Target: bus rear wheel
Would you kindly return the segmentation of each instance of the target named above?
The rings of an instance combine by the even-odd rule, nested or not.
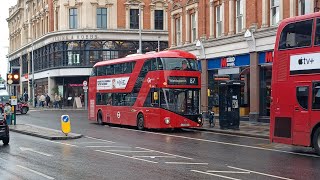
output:
[[[144,130],[144,118],[143,114],[139,114],[137,118],[137,126],[138,130]]]
[[[320,128],[318,128],[315,132],[313,136],[312,143],[315,150],[318,155],[320,156]]]
[[[103,125],[104,124],[102,120],[102,114],[100,110],[97,115],[97,121],[99,125]]]

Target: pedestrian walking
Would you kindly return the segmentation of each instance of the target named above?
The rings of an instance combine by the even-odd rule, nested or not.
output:
[[[51,100],[49,95],[47,94],[45,99],[47,107],[49,108],[49,104]]]
[[[8,125],[12,124],[11,123],[12,118],[11,115],[12,117],[12,112],[11,105],[7,102],[4,107],[4,117]]]
[[[62,97],[59,93],[58,98],[59,101],[58,102],[60,110],[61,108],[62,110]]]
[[[58,108],[60,104],[60,96],[56,93],[55,92],[54,103],[54,108]]]
[[[34,107],[36,108],[38,105],[38,99],[36,94],[34,97]]]
[[[40,106],[43,107],[44,107],[45,101],[46,101],[46,97],[42,94],[39,99],[40,103]]]
[[[24,102],[28,102],[29,98],[29,97],[27,92],[24,92],[23,97]]]

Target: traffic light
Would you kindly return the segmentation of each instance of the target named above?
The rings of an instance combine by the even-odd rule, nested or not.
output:
[[[31,79],[29,79],[29,86],[32,87],[33,80]]]
[[[12,76],[12,84],[15,85],[19,85],[20,83],[20,69],[16,68],[12,68],[12,74],[11,72]]]
[[[13,77],[12,73],[8,73],[7,76],[7,84],[10,85],[13,83]]]

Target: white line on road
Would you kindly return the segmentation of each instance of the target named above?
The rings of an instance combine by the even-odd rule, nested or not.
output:
[[[111,143],[115,143],[115,142],[102,139],[92,137],[86,136],[85,137],[87,138],[101,141]]]
[[[261,175],[275,178],[287,180],[293,180],[293,179],[282,177],[269,174],[258,172],[250,170],[240,168],[229,166],[227,167],[238,170],[245,171],[252,173]]]
[[[250,174],[250,172],[244,171],[214,171],[210,170],[205,172],[212,173],[223,173],[238,174]]]
[[[160,133],[143,131],[130,129],[120,128],[115,127],[111,127],[111,128],[115,128],[123,130],[132,131],[142,132],[145,133],[158,135],[165,136],[173,137],[178,138],[186,139],[200,141],[213,143],[227,145],[241,147],[255,149],[268,151],[284,153],[289,154],[304,156],[318,158],[320,158],[320,156],[310,154],[306,154],[293,152],[286,151],[274,149],[270,149],[266,148],[252,146],[239,144],[230,143],[218,141],[202,139],[195,138],[182,136],[168,134],[164,134]]]
[[[48,140],[48,141],[53,143],[65,145],[75,147],[79,147],[76,145],[65,143],[53,141]]]
[[[227,179],[236,180],[242,180],[240,179],[234,178],[226,176],[215,174],[205,172],[196,170],[192,170],[190,171],[195,172],[208,175],[219,177]]]
[[[131,150],[133,151],[129,150],[106,150],[104,151],[111,152],[131,152],[135,153],[133,152],[140,153],[151,152],[153,151],[137,151]]]
[[[91,148],[131,148],[133,147],[123,146],[86,146],[84,147]]]
[[[43,155],[49,157],[53,156],[50,154],[45,153],[38,151],[31,149],[33,148],[28,148],[20,147],[21,151],[28,151]]]
[[[170,164],[185,165],[208,165],[208,163],[200,163],[186,162],[165,162],[166,164]]]
[[[172,154],[159,151],[148,149],[147,148],[135,147],[138,149],[146,150],[159,153],[168,155],[182,158],[191,160],[194,158],[191,158],[183,156],[176,155]]]
[[[113,155],[117,156],[124,157],[137,160],[143,161],[151,163],[157,163],[159,162],[151,161],[147,160],[133,157],[128,156],[115,153],[104,151],[99,150],[95,150],[96,152],[100,152]]]
[[[103,142],[99,141],[101,142],[76,142],[76,144],[108,144],[111,142]]]
[[[28,168],[20,165],[16,165],[16,166],[26,170],[30,172],[32,172],[36,174],[46,178],[49,179],[54,180],[54,178],[39,172]]]
[[[153,158],[151,159],[158,158],[177,158],[174,156],[131,156],[133,157],[137,157],[140,158],[138,157],[144,158],[142,157],[149,158]]]

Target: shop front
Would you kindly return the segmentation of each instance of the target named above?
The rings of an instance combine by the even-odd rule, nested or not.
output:
[[[240,116],[244,116],[249,114],[249,90],[250,84],[249,86],[250,78],[248,69],[250,65],[250,54],[243,54],[241,55],[237,55],[225,57],[216,58],[208,60],[208,109],[215,112],[215,114],[219,114],[219,85],[218,87],[219,82],[227,80],[239,80],[243,81],[245,85],[241,88],[240,111]]]
[[[259,56],[260,76],[260,82],[259,86],[260,90],[260,116],[270,116],[270,107],[271,87],[272,70],[273,54],[273,50],[269,50],[271,51],[259,52]]]

